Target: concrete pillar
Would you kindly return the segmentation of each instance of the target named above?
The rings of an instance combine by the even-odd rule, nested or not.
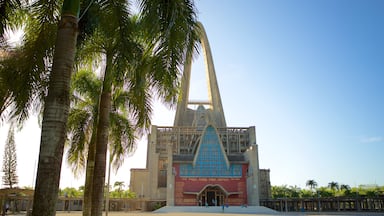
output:
[[[143,187],[147,187],[148,189],[142,191],[148,191],[148,194],[142,194],[147,198],[155,198],[158,186],[158,171],[159,173],[158,166],[159,155],[160,154],[156,153],[156,145],[157,129],[156,125],[151,127],[151,132],[148,137],[147,164],[148,171],[148,175],[149,175],[146,183],[143,183]]]
[[[260,179],[259,172],[258,150],[258,147],[256,143],[256,136],[255,127],[250,127],[249,130],[249,137],[251,145],[247,151],[245,153],[245,157],[249,162],[247,181],[247,189],[248,205],[253,206],[259,206],[260,204],[260,190],[259,177]]]
[[[170,143],[167,147],[167,152],[168,156],[167,167],[167,191],[166,200],[167,206],[173,206],[175,205],[174,201],[175,185],[175,176],[173,164],[173,153],[172,144]]]

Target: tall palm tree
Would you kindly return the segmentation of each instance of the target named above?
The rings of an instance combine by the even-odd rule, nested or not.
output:
[[[66,137],[66,128],[69,109],[69,93],[70,79],[74,61],[76,45],[78,17],[80,5],[79,0],[64,0],[61,18],[58,27],[52,66],[52,70],[49,79],[49,88],[45,103],[43,117],[39,159],[36,182],[32,214],[34,216],[50,216],[55,215],[58,192],[64,145]],[[47,7],[43,3],[40,7]]]
[[[337,182],[333,182],[333,181],[329,183],[328,182],[328,186],[332,191],[334,194],[336,190],[339,190],[339,184]]]
[[[79,0],[49,1],[40,0],[38,1],[28,1],[26,6],[27,20],[23,42],[22,46],[15,48],[10,55],[1,60],[0,76],[1,86],[6,88],[5,95],[1,95],[1,111],[2,119],[5,119],[4,114],[22,123],[28,116],[32,108],[39,113],[44,101],[45,105],[43,116],[40,150],[32,215],[55,215],[61,167],[69,103],[69,86],[74,58],[77,33],[77,28],[79,8]],[[63,2],[62,13],[59,8]]]
[[[341,184],[340,186],[340,190],[351,190],[351,187],[349,185],[345,184]]]
[[[85,171],[87,158],[91,141],[94,140],[95,128],[97,121],[97,116],[98,100],[101,88],[101,81],[92,70],[84,69],[79,69],[73,76],[71,86],[72,93],[71,102],[71,107],[68,119],[68,127],[67,132],[68,136],[67,161],[72,168],[73,174],[78,175]]]
[[[124,182],[120,181],[117,181],[114,183],[114,187],[115,189],[118,193],[121,199],[121,197],[124,185]]]
[[[75,50],[77,32],[79,0],[64,0],[62,17],[58,11],[60,1],[41,1],[32,1],[30,23],[26,28],[26,41],[23,47],[16,51],[14,56],[1,62],[0,74],[2,83],[10,83],[7,87],[10,93],[4,94],[11,99],[13,108],[10,115],[20,121],[28,117],[29,112],[34,106],[36,111],[43,105],[39,103],[45,101],[45,107],[43,116],[41,145],[33,215],[53,215],[56,202],[69,105],[69,86]],[[153,58],[144,57],[152,61],[143,61],[135,66],[147,70],[146,74],[132,73],[120,73],[120,79],[130,78],[129,87],[137,90],[132,91],[132,107],[147,109],[150,115],[150,100],[152,95],[143,89],[157,89],[157,95],[161,97],[166,101],[175,102],[179,75],[179,68],[184,61],[186,54],[191,52],[195,47],[197,25],[192,1],[142,1],[140,3],[142,13],[141,17],[146,30],[141,36],[149,44],[143,56],[153,55]],[[100,115],[98,119],[97,140],[99,163],[95,162],[95,171],[94,178],[99,181],[93,186],[98,190],[94,193],[101,196],[93,196],[97,208],[102,200],[102,192],[103,184],[99,183],[105,179],[105,155],[108,139],[108,128],[109,118],[107,109],[111,106],[110,98],[112,71],[127,72],[127,62],[133,59],[136,45],[131,47],[129,33],[130,28],[124,21],[128,15],[125,1],[102,1],[98,2],[103,12],[100,16],[104,22],[101,26],[107,27],[111,23],[116,23],[109,31],[105,31],[109,44],[108,49],[104,49],[106,57],[106,68],[104,76],[103,91],[100,101]],[[148,127],[149,122],[145,116],[139,116],[142,125]],[[60,18],[59,28],[54,31]],[[9,106],[7,102],[2,105]],[[102,212],[96,208],[96,212]],[[136,94],[146,92],[147,94]]]
[[[97,78],[95,73],[92,72],[92,68],[79,70],[73,77],[72,90],[72,103],[68,121],[69,146],[67,160],[72,167],[75,174],[76,175],[84,171],[86,166],[86,181],[84,189],[84,193],[83,214],[90,211],[90,204],[91,191],[89,188],[92,184],[92,180],[95,156],[95,146],[98,106],[99,97],[101,89],[101,80]]]
[[[74,76],[72,83],[73,92],[72,103],[72,107],[69,115],[68,124],[69,145],[67,157],[67,160],[72,167],[72,170],[77,174],[85,170],[86,162],[91,152],[95,152],[94,145],[90,145],[94,142],[97,115],[98,101],[101,89],[101,80],[90,70],[79,70]],[[112,100],[113,108],[110,113],[111,118],[110,143],[111,160],[113,164],[114,169],[118,169],[126,156],[135,150],[135,141],[138,136],[134,134],[135,132],[135,127],[128,117],[131,115],[126,110],[127,98],[129,100],[128,93],[119,88],[114,88]],[[89,205],[89,195],[84,196],[84,208],[83,212],[87,212],[90,210]],[[87,169],[86,173],[88,181],[87,185],[89,188],[89,177],[92,170]]]
[[[135,50],[139,49],[132,34],[131,24],[129,20],[129,14],[125,0],[107,1],[102,6],[104,21],[100,21],[100,33],[106,38],[103,50],[106,58],[102,91],[100,99],[96,144],[96,156],[93,185],[92,196],[92,215],[101,215],[101,208],[103,200],[103,187],[105,180],[106,157],[110,120],[109,111],[111,107],[111,95],[113,87],[113,77],[119,77],[131,90],[131,109],[144,108],[148,112],[142,116],[136,116],[139,125],[145,128],[149,127],[149,115],[151,111],[150,102],[152,98],[151,90],[156,89],[156,93],[166,101],[175,102],[180,73],[179,69],[184,62],[187,54],[192,52],[198,39],[197,25],[193,5],[190,1],[141,1],[141,20],[145,29],[143,33],[147,46],[138,62],[131,62],[137,59]]]
[[[313,191],[313,188],[314,190],[317,186],[317,182],[315,180],[311,179],[309,180],[307,180],[306,185],[307,186]]]
[[[341,184],[340,186],[340,190],[344,192],[343,193],[345,196],[349,196],[351,193],[351,187],[349,185],[345,184]]]

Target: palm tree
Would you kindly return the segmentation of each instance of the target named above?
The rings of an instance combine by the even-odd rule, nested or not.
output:
[[[90,152],[94,152],[94,145],[91,145],[95,136],[96,121],[97,117],[98,99],[100,95],[101,87],[101,80],[90,70],[80,70],[73,76],[72,85],[73,92],[72,105],[68,120],[68,149],[67,160],[71,166],[75,174],[78,174],[85,170],[86,162],[90,157]],[[131,115],[126,110],[125,104],[127,104],[128,92],[123,91],[115,87],[112,99],[113,108],[110,113],[111,118],[110,143],[111,161],[115,170],[119,168],[123,161],[125,156],[131,153],[135,150],[135,140],[136,142],[135,128],[127,117]],[[90,210],[89,195],[84,197],[84,208],[83,212],[88,212]],[[92,171],[88,166],[86,174],[87,180],[86,185],[93,184],[89,182]],[[85,191],[89,192],[89,188],[85,187]]]
[[[351,187],[349,185],[345,184],[341,184],[340,186],[340,190],[343,191],[343,192],[345,196],[349,196],[351,193]]]
[[[68,119],[68,128],[67,132],[68,136],[67,161],[72,168],[74,174],[77,175],[81,174],[85,170],[87,158],[89,151],[89,147],[94,136],[95,132],[94,126],[96,126],[97,112],[97,106],[101,88],[101,81],[92,70],[84,69],[79,69],[73,76],[71,86],[72,93],[71,102],[71,107]]]
[[[311,179],[312,180],[308,180],[306,183],[306,187],[307,185],[310,189],[310,190],[314,191],[312,190],[315,189],[317,186],[317,182],[316,181]]]
[[[333,182],[333,181],[329,183],[328,182],[328,187],[331,189],[334,194],[335,194],[335,191],[338,190],[339,190],[339,184],[337,182]]]
[[[121,77],[124,84],[130,87],[131,94],[130,109],[143,109],[148,111],[142,115],[136,115],[138,127],[149,128],[149,115],[151,111],[151,90],[156,89],[156,93],[166,101],[175,102],[178,84],[179,69],[186,59],[186,55],[194,50],[197,39],[197,25],[193,5],[190,1],[181,2],[175,1],[166,2],[160,1],[141,1],[141,20],[145,29],[143,41],[148,42],[139,61],[131,62],[137,58],[134,54],[142,48],[131,40],[132,30],[125,0],[107,1],[101,7],[104,15],[100,25],[100,34],[105,38],[103,48],[106,58],[102,91],[99,106],[99,114],[96,141],[96,158],[92,193],[92,215],[101,215],[101,208],[103,201],[103,187],[105,180],[106,157],[110,120],[109,110],[111,110],[111,95],[113,87],[113,78]]]
[[[16,27],[12,24],[16,24],[20,22],[20,15],[22,10],[22,5],[27,3],[26,1],[14,0],[1,0],[0,3],[0,58],[1,56],[1,52],[3,48],[6,48],[6,42],[4,36],[9,27]],[[17,22],[12,22],[12,18],[17,20]]]
[[[340,186],[340,190],[351,190],[351,187],[349,185],[345,184],[341,184]]]
[[[59,20],[58,1],[40,1],[32,1],[30,24],[26,28],[26,39],[22,48],[15,51],[15,55],[1,62],[0,74],[1,88],[6,81],[7,94],[1,95],[11,99],[4,103],[0,103],[3,116],[4,106],[9,106],[8,101],[12,101],[13,108],[8,116],[14,117],[20,122],[28,117],[30,109],[34,107],[36,111],[42,106],[41,101],[45,103],[43,117],[40,151],[33,215],[54,215],[65,137],[67,119],[69,107],[69,86],[75,50],[77,32],[79,0],[64,0],[63,11],[57,33],[55,29]],[[102,12],[101,16],[104,28],[98,29],[106,36],[107,49],[103,49],[106,56],[106,67],[103,84],[97,132],[97,152],[100,162],[95,162],[95,172],[93,177],[97,180],[94,185],[96,189],[93,196],[95,205],[95,212],[100,212],[102,197],[103,184],[105,177],[105,158],[108,135],[109,116],[107,111],[111,106],[110,100],[112,88],[112,71],[120,72],[119,79],[124,80],[128,77],[131,82],[127,82],[131,89],[132,99],[131,108],[146,109],[150,115],[151,108],[150,103],[151,95],[148,89],[157,89],[157,95],[169,102],[175,102],[179,75],[179,67],[183,64],[186,55],[194,50],[197,37],[197,27],[195,14],[192,1],[179,2],[175,1],[168,2],[158,1],[139,1],[142,13],[141,20],[145,30],[141,36],[141,42],[147,42],[147,46],[142,56],[146,56],[140,64],[126,64],[135,57],[133,53],[143,51],[131,44],[129,23],[123,21],[128,17],[126,1],[98,1]],[[149,122],[147,116],[135,116],[140,119],[143,127],[149,127]],[[148,73],[125,73],[131,66],[131,72],[139,68],[145,69]],[[106,28],[112,23],[111,28]]]
[[[66,126],[69,109],[69,92],[70,80],[75,54],[79,8],[79,0],[64,0],[61,19],[59,23],[51,73],[50,77],[48,94],[46,98],[43,116],[39,159],[36,182],[32,214],[34,216],[48,216],[55,215],[56,211],[56,204],[59,185],[62,160],[64,145],[66,137]]]
[[[122,194],[121,194],[123,190],[124,185],[125,187],[124,182],[120,181],[116,181],[114,184],[114,188],[116,188],[115,190],[118,192],[120,199],[121,197]]]
[[[72,105],[68,120],[69,147],[67,160],[72,167],[75,174],[76,175],[84,171],[86,166],[86,180],[84,190],[84,195],[83,214],[90,215],[90,210],[91,192],[90,188],[92,184],[92,178],[94,166],[95,154],[95,138],[97,122],[98,104],[101,87],[101,82],[91,70],[87,69],[83,70],[79,70],[73,77],[72,90]],[[84,213],[89,212],[89,214]]]
[[[69,103],[69,84],[74,58],[77,30],[78,1],[72,0],[64,0],[63,9],[60,22],[59,23],[60,14],[58,10],[58,1],[32,1],[29,8],[28,24],[25,29],[25,33],[23,46],[13,49],[12,54],[2,59],[0,71],[2,86],[7,88],[6,95],[1,95],[3,101],[0,115],[5,115],[6,106],[12,106],[7,115],[14,118],[20,123],[28,117],[30,109],[34,107],[39,112],[41,105],[40,101],[44,101],[45,105],[43,116],[39,163],[36,182],[32,215],[55,215],[63,148],[64,146],[66,125]],[[46,86],[49,80],[49,88]]]

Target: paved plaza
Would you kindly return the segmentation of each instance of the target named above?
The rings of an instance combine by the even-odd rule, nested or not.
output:
[[[224,213],[222,207],[201,207],[179,206],[175,207],[164,207],[156,211],[152,212],[131,211],[127,212],[109,212],[107,216],[147,216],[151,215],[156,216],[156,215],[183,216],[201,216],[205,215],[212,216],[220,216],[227,215],[236,216],[257,215],[261,216],[274,215],[320,215],[324,216],[341,215],[373,216],[384,216],[384,212],[279,212],[260,206],[252,206],[245,208],[235,206],[224,208]],[[72,211],[70,212],[58,211],[56,216],[81,216],[83,212],[79,211]],[[22,214],[17,214],[18,216],[27,215],[24,213]],[[103,212],[102,216],[106,216],[105,212]]]

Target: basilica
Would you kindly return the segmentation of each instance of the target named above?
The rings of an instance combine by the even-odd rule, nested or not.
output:
[[[202,33],[200,39],[205,60],[208,85],[208,101],[189,101],[189,93],[191,70],[191,63],[187,63],[184,68],[181,86],[182,90],[181,98],[178,102],[173,126],[159,126],[153,125],[148,136],[147,164],[145,169],[131,169],[130,190],[136,193],[137,197],[150,201],[163,201],[168,206],[199,206],[243,205],[256,206],[260,205],[260,199],[266,199],[270,197],[270,185],[269,170],[259,168],[258,147],[256,140],[256,131],[255,126],[239,127],[233,127],[227,126],[223,109],[211,52],[207,36],[201,25]]]

